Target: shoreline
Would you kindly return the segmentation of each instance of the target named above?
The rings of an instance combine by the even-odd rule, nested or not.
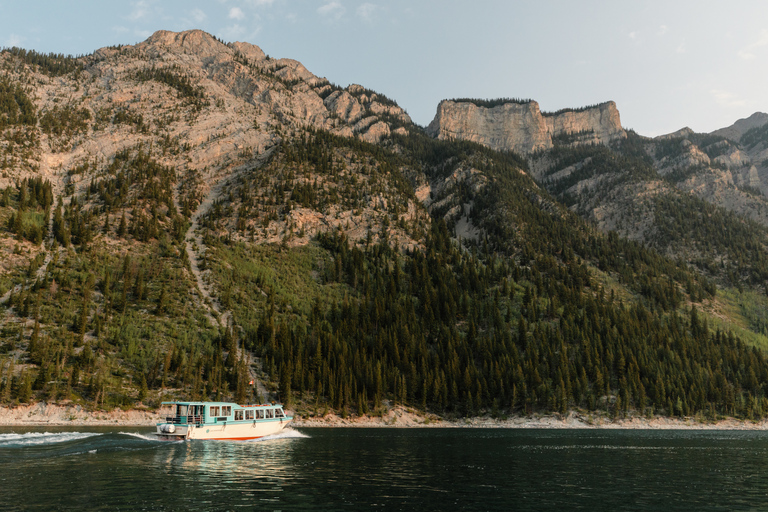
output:
[[[768,420],[753,421],[728,418],[716,421],[699,421],[694,418],[634,417],[614,421],[606,417],[570,411],[565,417],[550,415],[517,416],[505,419],[495,419],[488,417],[478,417],[449,420],[430,414],[425,415],[404,407],[395,407],[382,416],[342,417],[329,413],[322,417],[301,417],[297,415],[290,426],[300,428],[465,428],[553,429],[615,429],[678,430],[768,430]],[[12,407],[0,406],[0,427],[90,426],[153,427],[171,411],[142,409],[102,411],[90,411],[78,405],[62,405],[41,403]]]

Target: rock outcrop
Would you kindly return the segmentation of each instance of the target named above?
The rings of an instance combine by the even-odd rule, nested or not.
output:
[[[749,218],[764,225],[768,225],[768,201],[765,197],[768,193],[768,143],[763,133],[754,133],[753,129],[760,128],[768,123],[768,114],[757,112],[747,118],[736,121],[733,125],[708,133],[696,133],[687,127],[672,133],[656,137],[646,141],[645,146],[659,175],[672,179],[680,190],[693,194],[708,202]],[[751,130],[749,141],[745,145],[744,136]]]
[[[755,128],[765,125],[768,121],[768,114],[760,112],[756,112],[746,119],[740,119],[730,126],[716,130],[710,134],[714,135],[718,135],[736,142],[740,142],[741,136],[749,130]]]
[[[59,170],[71,168],[90,158],[110,159],[117,152],[141,142],[150,143],[149,126],[156,127],[168,141],[184,141],[185,158],[172,158],[168,152],[165,164],[182,167],[182,162],[194,161],[199,168],[224,169],[258,155],[278,143],[291,131],[314,128],[375,143],[393,133],[403,133],[412,120],[394,101],[356,84],[343,88],[333,85],[325,78],[316,76],[295,60],[270,58],[257,46],[245,42],[226,43],[203,31],[170,32],[161,30],[137,45],[103,48],[78,60],[84,70],[76,76],[71,74],[54,79],[35,69],[35,88],[29,90],[41,115],[60,107],[81,109],[92,119],[100,118],[93,128],[84,125],[83,132],[67,137],[55,137],[41,133],[42,147],[34,152],[16,152],[29,157],[6,162],[8,169],[0,175],[0,188],[25,177],[41,173],[62,189],[65,182],[78,183],[79,176],[59,181]],[[0,66],[14,67],[10,53],[0,53]],[[9,153],[8,143],[0,140],[0,152]],[[111,122],[116,112],[121,113],[123,122]]]
[[[489,107],[470,101],[443,100],[438,106],[436,116],[426,130],[431,136],[441,139],[456,139],[473,141],[497,150],[510,150],[523,154],[549,149],[558,143],[573,144],[606,143],[627,136],[621,125],[619,113],[614,102],[610,101],[591,107],[564,110],[553,113],[542,113],[537,102],[509,102]]]
[[[40,177],[51,182],[55,198],[80,194],[105,178],[104,168],[120,154],[129,155],[144,148],[158,164],[174,169],[175,210],[189,209],[196,224],[220,197],[230,197],[230,188],[270,163],[277,151],[316,130],[375,143],[394,134],[405,134],[412,123],[409,115],[392,100],[356,83],[343,88],[311,73],[298,60],[269,58],[260,47],[244,42],[226,43],[200,30],[181,32],[159,31],[137,45],[104,48],[70,62],[80,67],[79,72],[51,76],[42,66],[29,65],[9,52],[0,52],[0,65],[14,81],[30,81],[27,93],[39,118],[45,116],[65,125],[70,111],[82,117],[77,129],[53,131],[40,124],[28,129],[31,138],[15,141],[0,129],[0,192],[24,179]],[[302,170],[303,187],[336,190],[340,174],[353,181],[360,196],[353,208],[343,208],[335,203],[312,208],[292,207],[275,219],[271,210],[250,210],[261,221],[249,224],[248,241],[266,243],[305,244],[320,231],[344,228],[353,241],[377,232],[373,227],[383,204],[398,204],[398,219],[405,221],[428,215],[419,202],[395,188],[385,190],[383,174],[369,180],[366,174],[376,164],[353,161],[352,156],[340,151],[333,155],[333,181],[320,174],[309,179]],[[0,277],[25,263],[13,237],[0,237]],[[413,247],[415,242],[393,222],[387,238],[403,247]],[[138,207],[130,207],[124,212],[129,223]],[[201,238],[194,239],[195,252],[203,254]],[[114,221],[115,212],[102,214],[108,224]],[[221,230],[235,228],[222,221]],[[269,171],[276,175],[281,168],[272,166]],[[412,179],[423,186],[424,177]]]

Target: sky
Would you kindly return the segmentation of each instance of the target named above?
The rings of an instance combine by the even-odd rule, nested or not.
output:
[[[244,41],[257,45],[271,57],[297,59],[313,73],[341,86],[358,83],[394,99],[420,126],[431,122],[440,100],[452,98],[528,98],[536,100],[544,112],[614,100],[618,105],[623,126],[648,137],[668,133],[687,126],[698,132],[709,132],[759,111],[768,113],[768,3],[764,0],[664,0],[633,1],[563,0],[133,0],[123,1],[0,0],[0,46],[76,55],[89,54],[100,47],[141,42],[157,30],[202,29],[226,41]]]

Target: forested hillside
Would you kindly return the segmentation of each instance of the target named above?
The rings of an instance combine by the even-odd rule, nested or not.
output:
[[[529,160],[467,142],[432,139],[389,99],[361,86],[337,87],[292,61],[272,59],[251,45],[221,42],[204,33],[159,33],[137,46],[105,49],[77,59],[17,50],[0,52],[0,123],[3,157],[0,202],[0,403],[7,405],[45,400],[100,408],[157,406],[162,399],[280,400],[304,416],[334,411],[343,415],[381,414],[396,405],[450,417],[594,411],[611,416],[650,415],[759,418],[768,415],[768,366],[760,342],[766,322],[754,308],[747,314],[715,309],[739,284],[754,290],[763,280],[763,228],[694,198],[670,193],[653,199],[655,245],[625,238],[621,229],[605,233],[579,216],[570,188],[587,176],[603,183],[639,183],[656,170],[633,133],[615,148],[563,146]],[[571,175],[553,173],[574,164]],[[645,222],[639,213],[624,222]]]
[[[643,149],[643,142],[637,134],[632,134],[612,149],[604,146],[560,147],[538,158],[540,182],[553,194],[584,217],[627,236],[634,238],[668,256],[687,261],[703,274],[728,286],[762,286],[768,276],[766,253],[768,246],[768,228],[759,222],[679,189],[677,185],[683,171],[675,171],[662,176],[653,168],[653,160]]]

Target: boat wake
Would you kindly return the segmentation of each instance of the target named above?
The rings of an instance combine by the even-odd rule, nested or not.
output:
[[[118,434],[132,437],[138,439],[154,442],[169,442],[161,438],[155,434],[151,433],[144,433],[146,434],[135,432],[119,432]]]
[[[5,448],[18,448],[42,446],[77,441],[96,436],[101,436],[101,433],[91,432],[60,432],[56,433],[44,432],[28,432],[23,434],[16,433],[0,434],[0,449]]]
[[[294,430],[290,428],[286,428],[277,434],[266,436],[260,438],[247,441],[245,442],[260,442],[279,439],[302,438],[309,438],[310,436]]]
[[[88,455],[154,449],[158,448],[161,444],[159,439],[153,435],[136,432],[42,432],[8,433],[0,434],[0,467],[7,460],[15,460],[20,456],[31,459],[40,458],[50,459],[58,457]]]

